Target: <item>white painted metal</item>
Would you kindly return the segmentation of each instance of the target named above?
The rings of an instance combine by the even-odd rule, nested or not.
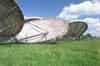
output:
[[[56,39],[57,37],[61,37],[60,38],[68,32],[68,22],[67,24],[64,20],[60,19],[42,19],[38,20],[35,20],[25,23],[21,31],[16,37],[16,39],[20,42],[30,43],[39,42],[43,42],[49,40]]]

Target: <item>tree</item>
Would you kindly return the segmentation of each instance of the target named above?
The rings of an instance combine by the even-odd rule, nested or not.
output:
[[[82,34],[81,39],[93,39],[93,36],[89,33],[85,34],[87,35],[83,35]]]

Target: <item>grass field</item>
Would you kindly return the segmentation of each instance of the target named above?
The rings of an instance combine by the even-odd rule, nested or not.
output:
[[[98,40],[85,40],[83,41],[74,41],[70,42],[72,41],[61,42],[57,44],[17,44],[7,45],[9,44],[4,45],[0,45],[0,66],[100,66],[100,41]]]

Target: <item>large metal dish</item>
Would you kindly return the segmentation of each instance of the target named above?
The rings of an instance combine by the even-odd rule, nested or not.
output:
[[[76,38],[77,39],[78,37],[78,40],[80,36],[87,30],[88,26],[85,22],[79,21],[75,21],[71,23],[69,23],[69,29],[67,35],[70,37]]]
[[[10,37],[14,36],[18,33],[19,33],[22,28],[22,27],[24,23],[24,18],[22,13],[20,9],[16,3],[15,0],[0,0],[0,37]]]

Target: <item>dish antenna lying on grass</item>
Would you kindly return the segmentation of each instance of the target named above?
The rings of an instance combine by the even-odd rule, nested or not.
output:
[[[24,23],[24,18],[22,13],[20,9],[16,3],[15,0],[0,0],[0,41],[1,41],[5,39],[9,39],[9,38],[14,36],[18,33],[19,33]]]
[[[35,42],[42,42],[50,40],[56,40],[57,37],[62,38],[62,36],[66,34],[68,31],[68,22],[67,24],[64,20],[60,19],[55,19],[57,18],[53,19],[49,19],[51,18],[45,19],[39,19],[33,18],[35,19],[30,19],[25,21],[29,21],[25,23],[22,30],[16,37],[16,39],[20,42],[28,42],[28,43],[32,42],[30,43]]]
[[[80,39],[80,36],[87,30],[88,26],[85,22],[81,21],[74,21],[71,23],[69,23],[70,28],[69,29],[67,35],[69,38],[76,39]]]
[[[43,42],[51,40],[55,41],[57,39],[63,39],[65,35],[66,36],[73,37],[78,37],[84,33],[82,32],[85,32],[87,28],[87,24],[83,22],[76,22],[70,23],[62,19],[54,18],[34,18],[26,20],[25,21],[22,13],[20,9],[16,3],[15,0],[8,0],[2,1],[0,0],[0,10],[1,8],[0,13],[0,41],[4,41],[3,42],[7,40],[7,41],[11,38],[13,37],[15,40],[15,41],[20,42],[28,43]]]
[[[64,37],[68,37],[65,39],[70,39],[68,38],[73,39],[75,39],[73,40],[78,39],[79,39],[80,36],[86,31],[88,27],[86,23],[85,22],[77,21],[70,23],[64,20],[55,18],[54,20],[54,18],[52,19],[49,18],[45,19],[40,19],[32,18],[34,19],[29,19],[24,22],[26,22],[23,27],[22,31],[16,36],[16,40],[17,38],[18,42],[31,43],[38,42],[42,42],[50,40],[56,41],[56,39],[63,39]]]

